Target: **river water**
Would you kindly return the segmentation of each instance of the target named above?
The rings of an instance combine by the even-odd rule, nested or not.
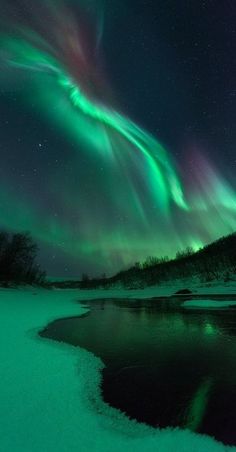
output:
[[[99,300],[85,303],[91,308],[89,314],[79,317],[57,320],[46,327],[41,336],[83,347],[102,359],[106,366],[103,371],[102,390],[103,397],[106,402],[124,412],[130,417],[156,427],[177,426],[208,434],[227,444],[236,444],[236,310],[231,307],[223,310],[185,309],[182,305],[183,299],[170,299],[134,300]]]

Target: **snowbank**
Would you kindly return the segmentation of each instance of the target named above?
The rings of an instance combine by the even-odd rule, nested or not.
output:
[[[125,296],[127,298],[143,298],[162,297],[174,295],[178,290],[185,289],[191,290],[194,295],[203,295],[207,296],[212,295],[236,295],[236,281],[230,281],[226,282],[221,280],[205,283],[201,283],[198,278],[185,278],[172,281],[168,281],[154,286],[150,286],[143,289],[126,289],[122,287],[106,289],[84,290],[78,291],[82,299],[101,298],[121,298]]]
[[[169,429],[159,430],[131,421],[121,413],[103,403],[99,394],[100,369],[103,363],[90,353],[82,349],[39,338],[37,332],[53,319],[69,316],[74,316],[85,312],[85,308],[75,303],[76,299],[92,298],[92,293],[72,291],[20,290],[0,290],[0,335],[1,347],[0,351],[1,373],[0,398],[0,451],[5,452],[91,452],[137,452],[141,451],[176,452],[218,452],[236,450],[225,446],[208,437],[177,429]],[[94,292],[93,297],[98,298],[98,291]]]
[[[226,309],[233,306],[236,306],[236,301],[229,301],[231,300],[223,301],[202,299],[200,300],[192,300],[186,301],[181,305],[185,308],[194,309]]]

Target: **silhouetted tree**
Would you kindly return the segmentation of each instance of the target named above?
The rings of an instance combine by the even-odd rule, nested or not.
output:
[[[192,256],[190,255],[194,254],[194,251],[192,247],[187,247],[186,249],[182,251],[178,251],[176,254],[176,259],[181,259],[185,257]]]
[[[38,248],[29,233],[23,233],[9,234],[5,232],[0,232],[0,282],[5,284],[14,283],[24,283],[28,284],[41,283],[45,280],[45,274],[36,263],[36,259]]]

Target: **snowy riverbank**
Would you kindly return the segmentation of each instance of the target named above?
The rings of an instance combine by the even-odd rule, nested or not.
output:
[[[82,299],[105,298],[119,298],[123,297],[130,298],[146,298],[172,296],[179,290],[190,289],[193,295],[204,295],[208,296],[212,295],[223,296],[236,295],[236,280],[233,280],[226,282],[222,280],[217,280],[210,282],[200,282],[198,278],[185,278],[175,280],[172,282],[167,282],[153,286],[149,286],[143,289],[130,289],[121,287],[117,287],[108,289],[97,289],[79,290],[79,295]]]
[[[39,338],[37,333],[50,321],[57,318],[79,315],[87,311],[83,307],[77,304],[75,300],[128,296],[134,298],[155,296],[151,288],[146,291],[105,291],[47,290],[26,289],[22,290],[0,289],[0,333],[1,347],[0,351],[1,371],[0,402],[0,451],[5,452],[67,452],[71,451],[86,452],[152,451],[165,452],[195,452],[236,450],[225,446],[208,437],[177,429],[156,430],[129,420],[122,414],[104,404],[99,398],[99,370],[102,366],[101,361],[85,350]]]

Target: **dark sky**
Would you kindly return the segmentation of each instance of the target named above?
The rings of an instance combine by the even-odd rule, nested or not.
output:
[[[236,125],[236,6],[233,1],[127,0],[119,1],[107,1],[96,7],[96,18],[102,29],[101,51],[99,58],[109,84],[96,82],[103,99],[102,86],[106,86],[104,98],[113,100],[113,105],[125,115],[159,139],[173,158],[187,193],[191,191],[191,179],[198,182],[199,194],[195,197],[188,218],[180,220],[175,207],[170,207],[168,230],[174,240],[168,253],[179,251],[179,247],[187,245],[180,232],[184,222],[189,224],[191,240],[203,244],[218,237],[212,225],[212,210],[219,215],[218,234],[233,231],[235,218],[234,199],[236,160]],[[131,218],[124,185],[122,192],[119,184],[112,186],[112,180],[121,181],[121,174],[141,164],[121,161],[118,174],[118,164],[109,174],[109,164],[87,151],[87,144],[81,144],[77,155],[78,144],[73,134],[69,138],[55,122],[48,119],[48,105],[40,109],[36,92],[31,87],[32,73],[19,69],[6,69],[4,50],[1,54],[2,64],[0,108],[1,127],[0,144],[1,165],[0,170],[2,195],[0,201],[2,213],[2,227],[13,230],[30,230],[41,247],[41,262],[51,276],[80,275],[83,271],[93,274],[115,271],[137,260],[145,258],[152,251],[151,240],[156,229],[154,217],[137,174],[127,181],[126,190],[130,190],[141,199],[145,198],[145,212],[140,223],[130,204]],[[31,11],[33,2],[12,0],[12,11],[7,1],[0,0],[4,21],[2,31],[6,36],[7,20],[11,26],[8,35],[16,37],[15,24],[22,26],[25,9]],[[77,59],[77,70],[85,71],[80,79],[81,87],[96,84],[90,63],[82,67]],[[35,20],[27,19],[32,30],[42,30],[47,21],[34,6]],[[201,151],[207,164],[209,178],[198,180],[202,165],[196,163],[196,149]],[[193,232],[193,224],[200,215],[196,210],[200,197],[209,214]],[[113,149],[130,152],[114,133],[112,137]],[[165,229],[166,214],[159,213],[158,225],[162,216],[162,229]],[[77,233],[79,238],[75,253],[71,242]],[[80,13],[73,9],[73,21],[81,21]],[[51,28],[53,22],[48,19],[49,32],[45,32],[46,39],[53,34]],[[225,196],[230,213],[223,211],[227,206],[220,207]],[[215,198],[219,197],[216,205],[213,192],[209,194],[209,188],[216,191]],[[67,42],[66,29],[59,34]],[[158,255],[158,246],[154,245],[154,253]],[[163,240],[163,230],[158,235]],[[73,55],[69,55],[72,66]],[[75,172],[75,161],[79,168]],[[146,219],[144,236],[144,215]],[[160,253],[166,253],[162,246]],[[203,221],[207,230],[203,231]]]
[[[104,43],[109,72],[127,112],[140,123],[157,135],[176,153],[180,153],[186,140],[195,138],[206,143],[209,147],[209,153],[213,149],[215,160],[227,170],[236,168],[235,144],[236,140],[235,118],[236,114],[236,60],[236,4],[232,1],[179,1],[171,0],[163,2],[153,0],[145,1],[139,0],[135,1],[127,0],[123,9],[110,12],[110,19],[106,28]]]

